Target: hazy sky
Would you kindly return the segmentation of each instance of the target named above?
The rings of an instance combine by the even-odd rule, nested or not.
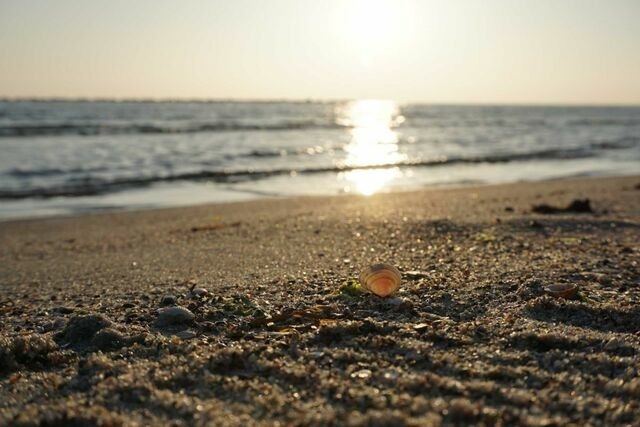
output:
[[[640,104],[640,0],[211,0],[165,1],[159,0],[0,0],[0,96],[108,97],[285,99],[388,98],[403,101],[485,103],[559,103]]]

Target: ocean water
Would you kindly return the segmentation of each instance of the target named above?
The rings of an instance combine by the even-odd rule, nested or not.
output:
[[[140,102],[0,101],[0,219],[20,218],[115,209],[149,208],[286,196],[353,193],[363,195],[435,185],[528,181],[575,176],[640,174],[640,107],[482,106],[417,105],[367,100],[338,102]]]

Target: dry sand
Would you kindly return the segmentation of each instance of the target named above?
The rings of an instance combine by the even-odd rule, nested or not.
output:
[[[441,424],[532,425],[640,425],[640,256],[640,176],[436,190],[363,197],[306,198],[2,223],[0,234],[0,425],[345,425],[437,425]],[[404,283],[396,298],[386,299],[338,290],[345,280],[356,277],[362,266],[375,261],[389,261],[405,272]],[[532,214],[533,204],[568,205],[573,199],[589,197],[594,213]],[[574,300],[547,296],[544,287],[557,283],[576,284],[580,289]]]

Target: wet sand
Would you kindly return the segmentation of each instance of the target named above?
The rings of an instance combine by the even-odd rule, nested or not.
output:
[[[361,197],[302,198],[1,223],[0,237],[0,425],[404,425],[632,425],[640,423],[640,256],[640,176],[444,189]],[[401,292],[387,300],[341,288],[344,281],[356,277],[363,265],[378,261],[389,261],[405,272]],[[570,299],[551,297],[544,289],[553,284],[576,284],[578,294]],[[553,211],[588,197],[593,212]]]

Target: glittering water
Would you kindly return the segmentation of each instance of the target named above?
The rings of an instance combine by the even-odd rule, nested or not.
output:
[[[581,175],[612,175],[640,173],[640,107],[545,107],[400,105],[387,100],[318,103],[244,102],[0,102],[0,217],[6,218],[119,208],[157,207],[288,195],[354,193],[365,194],[437,184],[490,183]]]

